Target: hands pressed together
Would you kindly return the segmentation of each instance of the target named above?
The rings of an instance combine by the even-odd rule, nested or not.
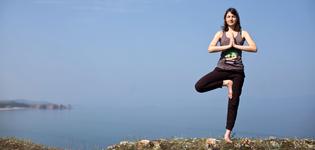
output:
[[[227,36],[230,40],[230,42],[228,46],[229,46],[229,48],[233,47],[238,44],[235,43],[235,41],[234,34],[232,33],[227,32]]]
[[[243,31],[242,33],[243,33],[242,39],[243,37],[244,39],[248,45],[238,45],[235,41],[234,34],[236,34],[237,33],[230,32],[226,32],[226,36],[230,39],[230,41],[229,45],[219,46],[217,46],[217,44],[222,35],[222,31],[219,31],[215,36],[211,42],[208,47],[208,52],[212,53],[215,52],[220,52],[225,51],[233,47],[240,50],[250,52],[257,52],[256,44],[255,43],[247,32]]]

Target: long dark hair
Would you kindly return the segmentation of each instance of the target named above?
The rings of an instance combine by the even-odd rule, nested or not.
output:
[[[239,32],[240,30],[241,32],[240,18],[238,13],[236,9],[234,8],[228,8],[225,13],[224,16],[224,26],[222,26],[222,30],[224,31],[228,31],[228,26],[225,19],[228,12],[230,12],[234,15],[235,15],[237,20],[235,25],[235,29],[234,30]]]

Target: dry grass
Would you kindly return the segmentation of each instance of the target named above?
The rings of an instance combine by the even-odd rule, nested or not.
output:
[[[57,148],[53,148],[38,144],[35,144],[29,140],[19,139],[12,137],[9,137],[5,138],[0,138],[0,150],[61,150]]]

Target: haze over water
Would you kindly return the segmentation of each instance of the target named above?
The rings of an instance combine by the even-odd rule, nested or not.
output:
[[[74,105],[73,109],[62,111],[25,110],[0,112],[0,136],[13,136],[31,139],[35,142],[63,147],[78,147],[87,148],[95,145],[104,146],[128,139],[184,137],[221,137],[225,129],[227,102],[227,92],[225,88],[201,94],[194,91],[194,85],[197,80],[214,68],[219,58],[219,53],[208,53],[207,48],[210,41],[223,23],[223,16],[226,9],[234,6],[240,13],[242,28],[250,33],[258,47],[258,53],[243,53],[246,76],[240,103],[238,116],[234,131],[236,137],[244,136],[249,137],[315,137],[314,102],[314,66],[313,57],[315,53],[313,49],[314,37],[314,0],[292,1],[225,1],[215,2],[202,0],[198,1],[178,0],[152,0],[148,1],[140,0],[127,1],[117,0],[95,0],[91,1],[81,0],[31,0],[27,1],[15,0],[2,0],[0,6],[0,99],[27,99]]]

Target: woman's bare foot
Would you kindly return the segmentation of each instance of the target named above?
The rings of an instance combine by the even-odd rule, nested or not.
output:
[[[227,129],[225,135],[224,136],[224,140],[228,143],[232,143],[232,140],[230,138],[231,132],[232,131]]]
[[[228,90],[228,95],[229,99],[232,99],[232,95],[233,89],[232,91],[233,81],[231,80],[224,80],[223,82],[223,86],[227,86]]]

